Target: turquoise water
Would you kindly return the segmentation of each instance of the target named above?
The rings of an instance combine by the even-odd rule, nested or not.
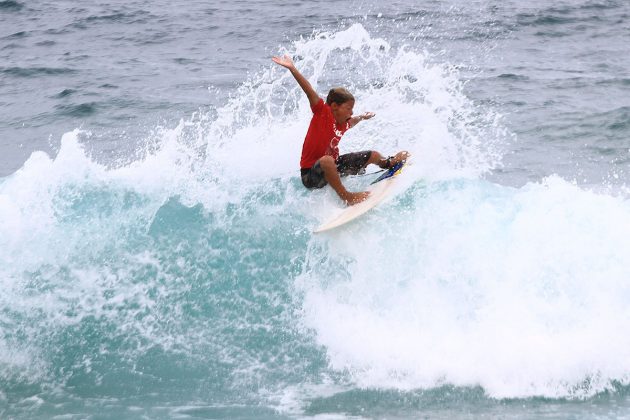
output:
[[[0,183],[0,418],[629,418],[630,339],[623,333],[630,324],[630,216],[624,58],[615,54],[623,47],[626,5],[614,2],[546,5],[394,3],[384,6],[357,2],[339,19],[326,3],[295,3],[291,9],[276,2],[155,8],[147,2],[82,6],[0,2],[2,25],[0,52],[8,64],[1,68],[1,163],[5,174]],[[331,189],[305,191],[298,177],[299,156],[310,113],[306,99],[288,73],[269,61],[270,54],[289,52],[320,93],[337,84],[346,84],[357,97],[356,112],[375,111],[376,117],[345,134],[341,152],[374,148],[388,154],[406,148],[414,157],[389,200],[356,221],[324,235],[310,231],[343,207]],[[353,191],[364,188],[377,174],[344,180]]]

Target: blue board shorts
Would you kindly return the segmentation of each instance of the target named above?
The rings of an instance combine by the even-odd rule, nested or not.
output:
[[[367,165],[372,151],[362,151],[340,155],[336,162],[337,170],[341,176],[354,175],[359,174]],[[301,168],[301,177],[303,185],[307,188],[312,189],[316,189],[324,187],[328,183],[325,179],[323,170],[320,165],[319,160],[310,168]]]

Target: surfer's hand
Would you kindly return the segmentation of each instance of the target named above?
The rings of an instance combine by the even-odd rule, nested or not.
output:
[[[366,112],[362,114],[361,113],[360,118],[364,120],[373,118],[375,115],[375,113],[371,112]]]
[[[289,55],[285,55],[281,57],[277,56],[272,57],[272,61],[288,69],[296,68],[292,59]]]
[[[355,116],[351,117],[349,121],[350,125],[350,127],[352,127],[357,124],[361,121],[373,118],[376,114],[372,112],[365,112],[365,113]]]
[[[361,202],[365,200],[369,197],[370,193],[371,192],[365,191],[363,192],[349,193],[343,198],[345,202],[349,205],[353,205]]]

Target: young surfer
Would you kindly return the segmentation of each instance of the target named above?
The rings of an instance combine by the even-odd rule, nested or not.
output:
[[[289,70],[308,98],[313,115],[304,141],[300,163],[302,184],[308,189],[321,188],[329,183],[342,200],[349,205],[358,203],[368,198],[369,192],[349,192],[343,185],[339,177],[358,173],[369,164],[375,164],[384,169],[390,168],[408,157],[408,153],[403,151],[393,156],[386,158],[376,151],[363,151],[339,155],[338,143],[345,132],[361,121],[373,118],[375,114],[369,111],[357,116],[353,116],[354,96],[344,88],[334,88],[329,91],[325,104],[308,81],[296,68],[291,58],[286,55],[282,57],[272,57],[273,61]]]

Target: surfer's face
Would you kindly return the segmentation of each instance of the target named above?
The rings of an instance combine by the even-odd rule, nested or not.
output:
[[[343,123],[347,121],[352,117],[353,113],[354,101],[350,100],[340,104],[332,103],[331,107],[333,114],[337,123]]]

